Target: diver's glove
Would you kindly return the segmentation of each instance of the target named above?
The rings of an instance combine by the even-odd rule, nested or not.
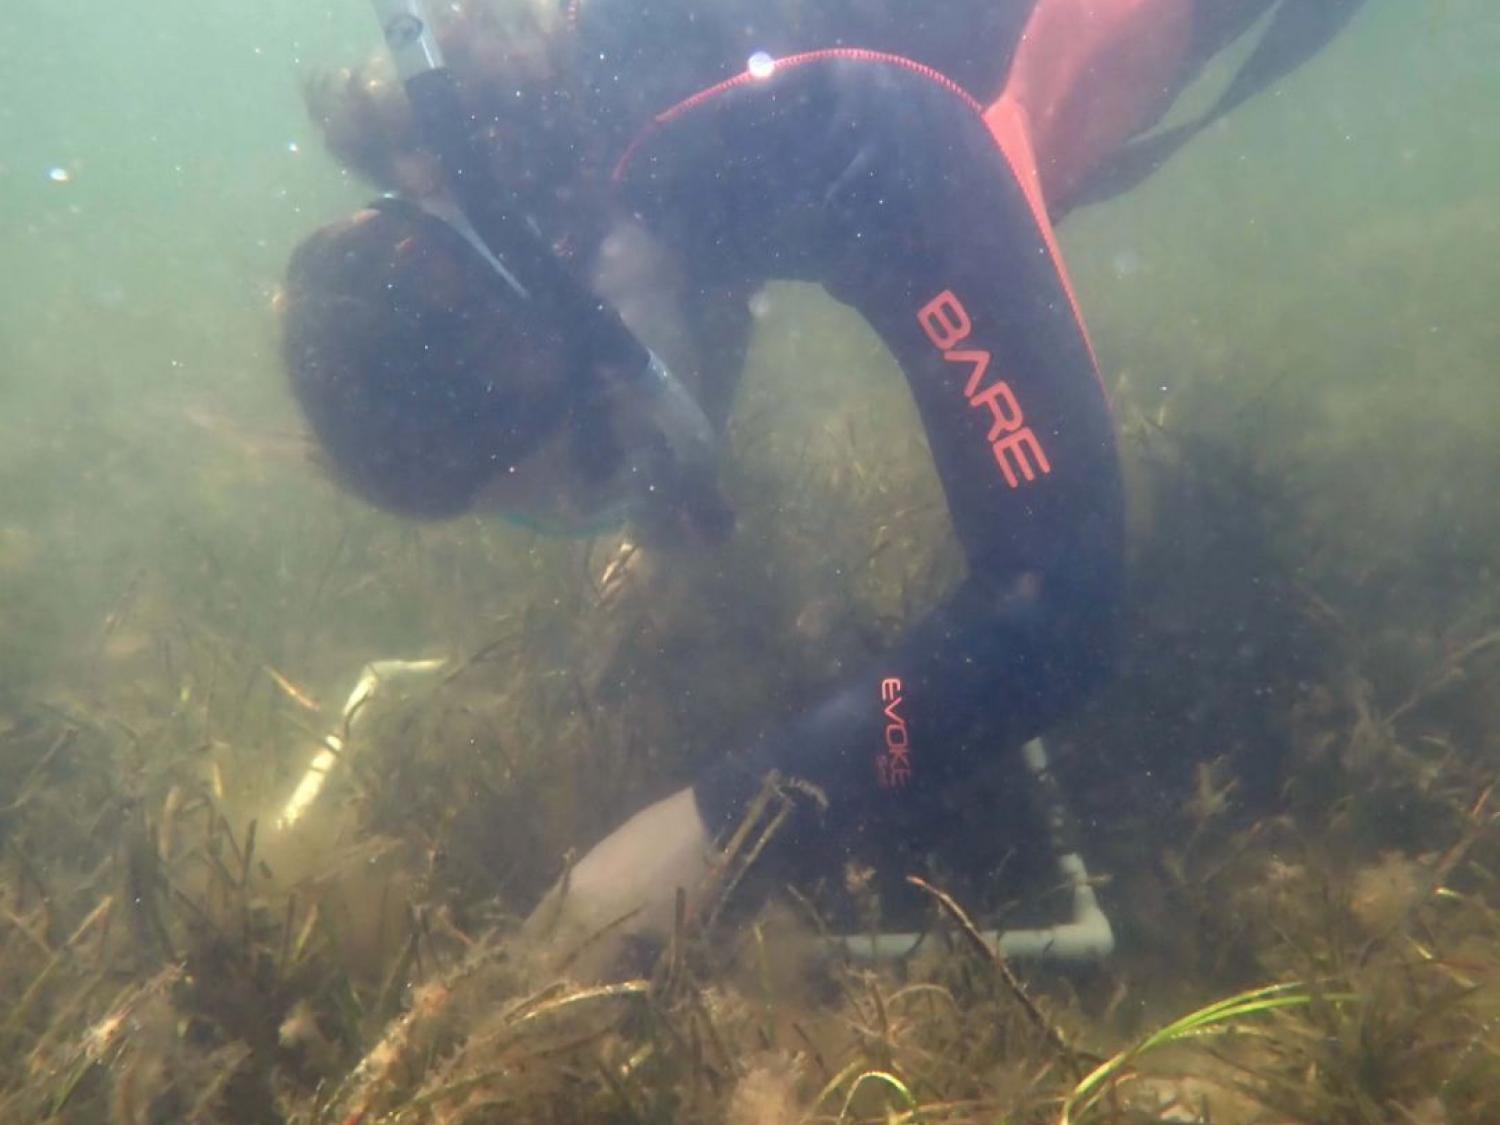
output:
[[[678,887],[686,892],[689,913],[699,903],[714,860],[712,837],[700,814],[691,788],[684,788],[637,813],[587,853],[546,896],[525,924],[522,934],[542,947],[545,959],[575,978],[590,979],[607,975],[633,938],[664,939],[672,932]]]

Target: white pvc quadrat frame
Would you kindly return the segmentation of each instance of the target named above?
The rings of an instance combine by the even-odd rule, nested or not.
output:
[[[981,931],[981,937],[1003,957],[1077,964],[1102,961],[1113,952],[1115,941],[1111,923],[1099,904],[1082,855],[1071,841],[1077,838],[1071,816],[1056,778],[1050,771],[1047,753],[1040,737],[1024,743],[1020,753],[1042,809],[1057,870],[1071,894],[1071,918],[1052,927]],[[882,932],[869,934],[830,935],[827,942],[838,952],[860,962],[900,960],[915,954],[927,939],[927,933]]]

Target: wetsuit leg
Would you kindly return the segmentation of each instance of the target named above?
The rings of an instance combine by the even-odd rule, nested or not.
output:
[[[1191,139],[1307,61],[1341,31],[1366,0],[1281,0],[1263,37],[1208,112],[1190,122],[1137,139],[1124,147],[1090,178],[1070,202],[1073,206],[1099,202],[1129,191],[1162,166]],[[1266,4],[1223,5],[1206,3],[1195,36],[1194,68],[1184,76],[1184,84],[1200,70],[1206,61],[1240,35],[1265,10]]]
[[[1283,0],[1273,16],[1271,24],[1251,55],[1236,73],[1229,86],[1205,116],[1199,128],[1217,121],[1309,60],[1335,37],[1363,5],[1366,0]]]

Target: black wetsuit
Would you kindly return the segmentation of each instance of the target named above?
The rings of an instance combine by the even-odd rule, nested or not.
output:
[[[775,76],[723,89],[676,116],[636,148],[620,171],[624,197],[711,277],[812,279],[862,312],[901,361],[920,411],[970,576],[949,600],[911,629],[898,647],[853,675],[828,698],[712,767],[695,786],[701,810],[715,831],[733,823],[769,767],[812,781],[831,797],[826,827],[837,840],[899,808],[918,812],[947,779],[1060,719],[1105,671],[1122,583],[1122,495],[1111,419],[1084,333],[1032,209],[972,100],[933,73],[900,62],[835,53],[779,66]]]
[[[1047,222],[1072,200],[1041,199],[1030,169],[1000,142],[1002,129],[963,88],[926,64],[864,50],[856,45],[779,60],[766,74],[764,62],[657,115],[624,154],[615,173],[622,201],[686,256],[704,287],[750,285],[772,279],[814,280],[863,313],[901,362],[921,415],[970,575],[957,592],[908,632],[898,647],[851,675],[821,702],[756,737],[702,774],[695,787],[700,809],[716,833],[734,824],[769,768],[818,784],[831,800],[820,829],[833,842],[935,814],[934,797],[981,759],[1015,746],[1068,714],[1108,668],[1123,584],[1123,491],[1109,409]],[[1211,119],[1317,47],[1305,37],[1288,49],[1277,27],[1320,28],[1328,38],[1359,0],[1283,0],[1269,36],[1276,51],[1255,53]],[[1276,0],[1202,0],[1175,87]],[[1120,145],[1079,196],[1108,194],[1137,180],[1186,137],[1142,154]],[[990,6],[1017,37],[1036,3]],[[1005,70],[1017,45],[986,43]]]

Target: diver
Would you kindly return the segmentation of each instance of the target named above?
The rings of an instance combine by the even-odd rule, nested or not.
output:
[[[936,793],[1067,716],[1108,673],[1123,588],[1123,495],[1109,406],[1051,226],[1073,206],[1128,189],[1189,138],[1309,57],[1345,25],[1362,0],[842,0],[746,4],[733,0],[520,0],[456,7],[434,29],[415,0],[377,0],[402,85],[378,71],[351,72],[313,89],[310,101],[334,154],[392,194],[307,238],[292,255],[283,295],[283,355],[295,394],[340,481],[373,504],[420,519],[491,510],[537,528],[577,532],[630,522],[647,544],[679,546],[733,535],[733,517],[715,482],[714,449],[744,353],[750,293],[771,280],[815,281],[866,318],[904,368],[969,570],[956,593],[818,703],[735,746],[688,787],[639,812],[585,855],[536,915],[584,934],[626,915],[637,933],[670,929],[677,889],[701,886],[722,836],[736,824],[771,769],[813,784],[828,800],[796,816],[785,833],[795,854],[829,856],[941,815]],[[1260,35],[1222,96],[1202,117],[1171,130],[1152,129],[1206,61],[1247,33]],[[606,283],[601,265],[630,238],[653,265]],[[655,320],[629,301],[632,284],[669,313]]]

